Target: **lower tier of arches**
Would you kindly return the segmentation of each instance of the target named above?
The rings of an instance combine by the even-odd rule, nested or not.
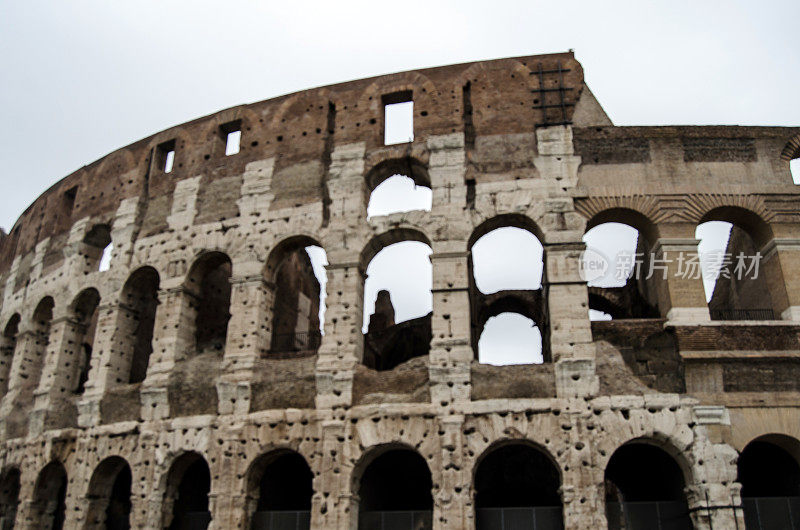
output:
[[[7,442],[0,456],[0,529],[254,529],[433,529],[522,530],[686,528],[795,528],[800,502],[800,440],[779,430],[782,424],[739,427],[724,413],[682,396],[661,394],[648,396],[619,396],[582,400],[528,399],[475,402],[445,410],[425,404],[390,404],[354,407],[345,412],[294,409],[267,411],[247,416],[198,416],[160,422],[127,422],[90,430],[49,431],[39,437]],[[734,449],[729,440],[755,435],[747,445]]]

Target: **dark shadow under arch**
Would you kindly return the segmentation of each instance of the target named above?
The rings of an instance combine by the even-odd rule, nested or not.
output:
[[[304,457],[298,453],[290,450],[278,450],[258,457],[250,467],[247,477],[247,503],[251,530],[257,530],[278,527],[289,527],[299,530],[310,529],[310,514],[313,491],[313,474]]]

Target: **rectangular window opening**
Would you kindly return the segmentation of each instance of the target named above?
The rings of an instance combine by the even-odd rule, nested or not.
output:
[[[77,186],[71,188],[64,192],[64,200],[65,210],[67,215],[71,215],[74,208],[75,202],[77,195]]]
[[[384,144],[389,145],[412,142],[414,138],[413,127],[413,95],[411,91],[404,91],[383,96],[382,100],[384,108]]]
[[[157,167],[161,169],[164,173],[168,173],[172,172],[174,166],[175,150],[175,139],[160,144],[157,148],[157,162],[156,160]]]
[[[240,152],[241,132],[241,120],[234,120],[236,121],[229,122],[220,126],[220,134],[225,142],[225,155],[230,156]]]

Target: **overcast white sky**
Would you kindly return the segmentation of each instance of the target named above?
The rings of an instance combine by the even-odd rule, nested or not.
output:
[[[6,125],[0,129],[0,227],[8,230],[21,212],[43,191],[65,175],[111,151],[163,129],[225,108],[316,86],[398,71],[470,61],[574,49],[591,88],[616,125],[708,124],[799,125],[800,49],[800,2],[787,0],[758,1],[530,1],[414,1],[260,2],[252,0],[140,0],[114,3],[107,0],[23,1],[0,1],[0,121]]]

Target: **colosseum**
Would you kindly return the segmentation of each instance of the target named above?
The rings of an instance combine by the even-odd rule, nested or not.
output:
[[[800,128],[736,126],[614,126],[585,83],[581,65],[570,52],[477,62],[405,72],[317,88],[229,109],[163,131],[109,154],[59,181],[32,203],[7,234],[0,232],[0,386],[0,529],[479,529],[800,529],[800,194],[792,179],[790,161],[800,156]],[[408,240],[430,247],[432,311],[426,316],[395,323],[392,301],[382,292],[364,329],[366,267],[381,250]],[[471,248],[482,237],[506,226],[524,230],[544,247],[541,288],[484,293],[476,286]],[[636,229],[642,270],[619,287],[601,287],[586,279],[586,233],[609,222]],[[541,362],[505,365],[481,363],[477,344],[488,319],[509,311],[531,319],[542,334]],[[732,224],[726,255],[750,257],[750,276],[741,276],[736,260],[726,262],[709,302],[701,278],[681,270],[698,259],[697,226],[714,220]],[[367,216],[371,195],[384,181],[398,174],[431,191],[431,208]],[[387,108],[404,103],[413,107],[413,140],[390,143],[385,136]],[[325,282],[317,281],[307,248],[325,249]],[[590,319],[590,310],[602,311],[609,319]]]

